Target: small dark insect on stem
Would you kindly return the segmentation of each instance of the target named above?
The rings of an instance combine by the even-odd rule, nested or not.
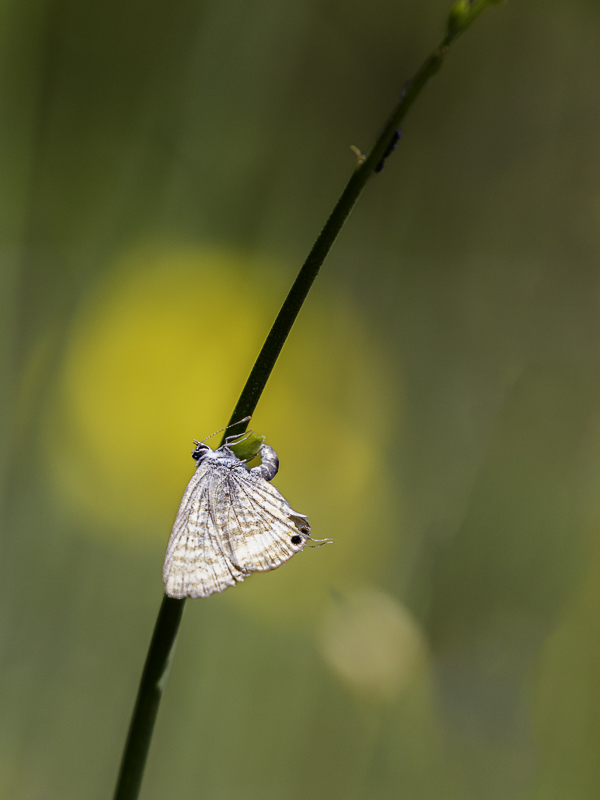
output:
[[[421,91],[442,66],[453,40],[465,31],[483,10],[500,0],[457,0],[450,12],[445,36],[438,46],[423,63],[413,79],[407,84],[373,146],[366,156],[360,155],[353,173],[306,259],[271,329],[252,369],[231,417],[230,424],[234,424],[253,413],[287,337],[322,265],[371,175],[380,170],[398,143],[401,122]],[[164,595],[142,675],[113,800],[137,800],[156,718],[184,606],[185,600],[176,600]],[[240,435],[246,430],[246,422],[239,426]]]
[[[386,159],[391,155],[396,148],[399,141],[401,137],[401,130],[396,130],[390,142],[381,159],[374,169],[374,172],[377,173],[381,172],[384,168]]]

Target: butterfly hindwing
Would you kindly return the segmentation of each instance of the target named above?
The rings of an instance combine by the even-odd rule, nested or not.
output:
[[[305,541],[294,519],[302,519],[308,525],[306,518],[294,512],[277,490],[261,478],[252,476],[239,470],[232,470],[227,482],[227,502],[222,505],[222,516],[218,518],[218,526],[224,540],[224,546],[233,563],[245,574],[275,569],[284,563],[303,548]]]

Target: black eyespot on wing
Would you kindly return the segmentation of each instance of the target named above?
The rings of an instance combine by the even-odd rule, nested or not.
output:
[[[293,535],[291,538],[291,543],[295,545],[298,545],[302,543],[302,537],[298,535]]]
[[[307,524],[306,524],[299,528],[299,529],[302,533],[309,534],[311,529],[310,530],[310,526]]]

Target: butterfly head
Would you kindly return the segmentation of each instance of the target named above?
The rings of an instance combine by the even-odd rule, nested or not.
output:
[[[212,454],[213,452],[209,446],[202,442],[198,442],[194,439],[195,447],[192,452],[192,456],[199,464],[209,453]]]
[[[234,457],[238,459],[238,455],[227,447],[227,443],[232,439],[236,439],[239,437],[235,436],[225,440],[226,444],[214,451],[209,446],[205,444],[205,440],[200,441],[194,440],[195,447],[192,452],[192,456],[199,464],[207,457],[221,458],[224,456],[228,458]],[[207,439],[223,431],[240,424],[249,422],[252,417],[248,416],[212,434],[205,439]],[[244,437],[252,436],[252,432],[249,434],[240,434]],[[258,452],[258,446],[255,451]]]

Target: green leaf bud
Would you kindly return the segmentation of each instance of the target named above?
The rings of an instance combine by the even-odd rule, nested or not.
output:
[[[448,34],[453,35],[457,33],[463,26],[468,19],[471,6],[470,0],[457,0],[452,6],[449,12],[447,23],[447,30]]]
[[[235,442],[228,444],[229,449],[239,458],[245,461],[254,458],[259,452],[261,446],[265,440],[265,436],[262,436],[252,431],[250,431],[240,435],[239,439]]]

